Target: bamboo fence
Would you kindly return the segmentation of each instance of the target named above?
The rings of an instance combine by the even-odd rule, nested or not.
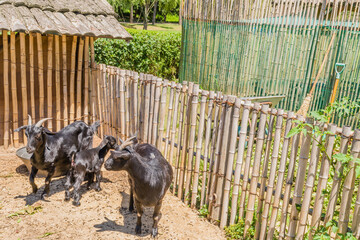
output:
[[[345,63],[346,67],[341,76],[340,85],[336,97],[338,102],[348,96],[353,102],[360,98],[360,74],[359,69],[360,53],[356,50],[360,40],[360,1],[323,1],[319,0],[305,1],[283,0],[279,1],[265,0],[246,1],[208,0],[184,0],[181,11],[182,15],[182,46],[179,77],[181,81],[191,81],[199,84],[201,88],[209,90],[217,90],[227,94],[234,94],[241,97],[285,95],[277,107],[287,110],[294,111],[298,110],[312,87],[316,87],[310,106],[310,110],[316,110],[324,108],[329,103],[335,81],[335,66],[336,62]],[[331,120],[339,125],[349,125],[357,127],[360,118],[359,109],[354,109],[355,116],[342,118],[338,117]],[[319,73],[319,81],[314,83],[315,79],[332,37],[335,36],[334,43],[330,47],[329,56],[324,64],[324,70]]]
[[[95,71],[98,72],[95,85],[105,86],[97,97],[95,105],[106,109],[96,112],[96,119],[102,119],[105,134],[117,133],[124,138],[130,137],[137,131],[140,140],[155,145],[172,165],[174,170],[174,176],[170,191],[190,207],[207,212],[207,218],[222,228],[234,224],[243,224],[244,234],[255,232],[254,238],[259,239],[295,239],[302,239],[306,235],[311,238],[316,236],[318,228],[333,220],[339,227],[338,233],[354,232],[354,236],[359,236],[359,182],[355,174],[355,162],[348,163],[347,167],[333,158],[335,153],[349,153],[355,158],[359,157],[360,129],[353,131],[348,127],[340,128],[333,124],[325,125],[315,122],[310,118],[296,116],[294,112],[271,108],[265,104],[246,102],[235,96],[200,89],[198,84],[188,82],[181,84],[163,80],[151,75],[122,70],[104,65],[94,65]],[[301,122],[316,126],[326,131],[325,138],[314,135],[307,125],[307,135],[302,132],[290,137],[288,133]],[[112,90],[126,101],[116,108],[112,108],[108,101]],[[127,86],[117,89],[111,75],[107,74],[110,70],[120,82],[118,86]],[[117,119],[115,124],[108,122],[113,116]]]

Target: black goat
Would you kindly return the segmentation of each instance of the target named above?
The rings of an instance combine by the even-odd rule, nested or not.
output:
[[[115,149],[117,146],[115,137],[109,136],[105,136],[103,140],[98,147],[81,151],[74,155],[71,168],[68,172],[66,181],[65,186],[65,201],[70,201],[70,189],[74,182],[74,200],[73,204],[76,206],[80,205],[80,197],[79,191],[81,184],[84,180],[86,173],[91,173],[87,176],[89,177],[87,186],[88,190],[93,182],[94,174],[96,175],[95,191],[101,191],[100,185],[101,175],[101,167],[104,161],[106,155],[110,149]]]
[[[135,230],[137,234],[141,234],[141,219],[143,212],[142,206],[154,206],[152,236],[155,237],[158,232],[157,228],[162,201],[165,194],[171,183],[173,176],[173,171],[171,166],[165,159],[160,152],[155,146],[148,144],[137,144],[136,137],[133,137],[122,143],[116,150],[111,152],[111,156],[105,161],[105,169],[117,171],[122,170],[128,171],[130,187],[130,198],[129,211],[134,211],[134,199],[137,212],[137,221]]]
[[[32,126],[32,120],[30,114],[28,124],[17,129],[14,131],[19,131],[26,128],[25,134],[28,139],[26,149],[29,154],[32,154],[30,161],[32,166],[29,180],[33,190],[33,193],[36,193],[38,189],[36,184],[34,183],[34,179],[39,169],[46,170],[48,174],[45,180],[45,187],[41,197],[43,200],[49,194],[50,188],[50,183],[55,171],[61,173],[65,173],[70,169],[72,156],[77,152],[81,150],[88,149],[92,144],[93,136],[99,126],[99,121],[90,126],[82,121],[77,121],[65,127],[58,132],[54,133],[42,126],[43,123],[52,118],[44,118]]]

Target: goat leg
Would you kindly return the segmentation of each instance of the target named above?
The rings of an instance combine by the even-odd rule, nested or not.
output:
[[[43,192],[41,196],[41,200],[42,199],[44,200],[48,195],[49,197],[50,187],[51,180],[55,172],[55,168],[53,166],[48,173],[48,174],[45,180],[45,187]]]
[[[91,186],[94,181],[94,173],[90,172],[92,173],[86,173],[86,175],[88,180],[87,185],[87,189],[90,190]]]
[[[133,192],[133,188],[132,183],[130,178],[128,179],[130,186],[130,196],[129,207],[129,211],[132,212],[134,211],[134,201]]]
[[[101,191],[100,182],[102,178],[100,169],[99,171],[96,172],[96,179],[95,190],[97,191]]]
[[[74,198],[73,205],[76,206],[80,206],[80,202],[79,202],[81,197],[79,191],[81,184],[83,181],[85,176],[85,172],[84,171],[80,171],[82,172],[77,173],[75,177],[74,190]]]
[[[143,209],[141,204],[135,197],[135,204],[137,211],[137,221],[135,230],[136,234],[141,234],[141,227],[142,223],[141,222],[141,218],[143,213]]]
[[[160,210],[162,205],[162,201],[159,201],[155,207],[154,206],[153,220],[152,237],[156,237],[158,233],[158,223],[160,218],[159,214],[160,216]]]
[[[72,186],[72,182],[73,174],[72,169],[69,169],[67,173],[65,185],[65,201],[69,201],[70,199],[70,189]]]
[[[29,176],[29,181],[32,187],[33,193],[35,194],[37,192],[38,188],[36,184],[35,183],[34,179],[38,171],[38,169],[36,167],[32,166],[31,169],[30,178]]]

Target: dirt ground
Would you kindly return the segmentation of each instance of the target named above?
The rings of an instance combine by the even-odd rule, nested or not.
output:
[[[50,197],[45,201],[40,200],[40,195],[44,187],[44,178],[35,178],[40,191],[36,194],[31,194],[31,187],[28,181],[28,173],[24,164],[15,154],[15,149],[6,150],[0,148],[0,239],[131,239],[151,239],[152,216],[153,208],[146,208],[142,220],[143,226],[141,235],[135,235],[136,213],[131,213],[127,210],[129,199],[129,189],[126,172],[113,172],[103,171],[103,179],[101,183],[102,191],[97,193],[94,189],[87,191],[84,182],[81,189],[82,196],[80,207],[73,206],[71,202],[64,202],[64,187],[65,177],[52,179]],[[224,239],[224,234],[219,228],[200,218],[196,213],[168,192],[165,197],[162,209],[162,214],[159,224],[159,232],[158,239]],[[94,145],[100,140],[96,139]]]

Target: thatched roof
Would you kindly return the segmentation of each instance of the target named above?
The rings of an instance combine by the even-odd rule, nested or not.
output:
[[[132,39],[131,35],[122,27],[115,17],[116,15],[111,6],[106,0],[0,0],[0,30],[9,30],[15,32],[31,32],[45,34],[88,36],[105,38]]]

